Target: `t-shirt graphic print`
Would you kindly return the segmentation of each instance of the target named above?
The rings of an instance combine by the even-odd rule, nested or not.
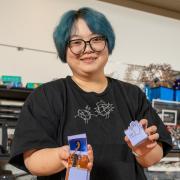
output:
[[[102,100],[98,101],[95,105],[95,107],[91,107],[88,105],[86,105],[84,109],[78,109],[77,111],[77,115],[76,113],[75,118],[82,118],[80,119],[84,120],[85,124],[89,124],[88,123],[94,115],[96,117],[101,116],[106,118],[104,119],[109,119],[111,112],[113,112],[114,108],[113,104],[112,104],[108,102],[103,101],[105,100]]]

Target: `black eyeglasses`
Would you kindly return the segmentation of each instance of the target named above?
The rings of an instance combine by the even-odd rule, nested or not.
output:
[[[90,47],[94,52],[99,52],[103,51],[106,45],[106,38],[103,36],[97,36],[92,38],[88,41],[84,41],[83,39],[77,39],[71,40],[68,42],[68,46],[73,54],[78,55],[82,54],[86,51],[85,50],[88,43]]]

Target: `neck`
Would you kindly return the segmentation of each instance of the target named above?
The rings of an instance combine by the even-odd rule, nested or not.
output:
[[[96,76],[80,76],[73,74],[72,79],[80,88],[87,92],[94,92],[99,93],[103,92],[106,88],[108,84],[107,78],[106,78],[104,74],[98,75],[98,77],[96,73]]]

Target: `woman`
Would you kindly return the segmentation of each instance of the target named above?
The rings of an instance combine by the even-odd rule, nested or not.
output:
[[[72,10],[64,14],[54,32],[54,39],[58,54],[63,62],[67,62],[72,71],[72,75],[52,82],[47,83],[38,88],[30,95],[25,103],[15,132],[15,136],[12,151],[11,163],[36,175],[41,179],[64,179],[67,166],[67,161],[69,154],[67,143],[67,136],[77,134],[86,133],[89,145],[88,150],[89,161],[88,167],[91,171],[91,179],[94,180],[125,180],[142,180],[146,179],[143,171],[143,167],[148,167],[157,162],[171,150],[171,138],[165,127],[140,89],[133,85],[104,76],[104,68],[114,47],[115,41],[115,36],[112,27],[104,15],[90,8],[82,8],[76,11]],[[143,127],[148,136],[147,140],[138,146],[133,147],[128,138],[124,135],[124,131],[132,120],[138,120]]]

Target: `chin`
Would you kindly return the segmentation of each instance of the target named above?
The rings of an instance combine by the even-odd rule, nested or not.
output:
[[[85,70],[85,69],[80,71],[82,72],[80,74],[88,75],[92,75],[99,74],[100,70],[98,69],[87,69]]]

